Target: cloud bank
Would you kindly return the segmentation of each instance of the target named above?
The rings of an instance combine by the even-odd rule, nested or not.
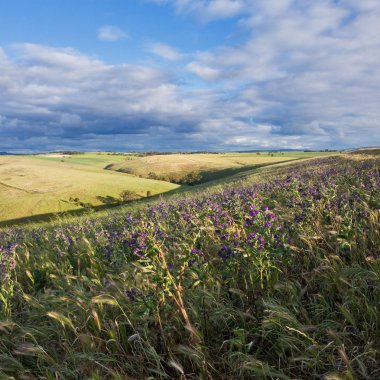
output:
[[[138,65],[129,63],[113,65],[70,48],[60,48],[26,43],[0,49],[0,150],[17,151],[34,151],[62,149],[169,150],[214,150],[290,148],[313,149],[380,145],[380,22],[380,3],[376,0],[323,0],[312,2],[289,0],[222,0],[218,1],[154,0],[172,5],[180,17],[192,17],[202,22],[216,22],[232,16],[236,19],[236,29],[246,38],[238,45],[218,46],[211,50],[182,54],[175,48],[163,42],[155,42],[143,48],[162,59],[171,61],[170,71],[163,69],[161,64]]]

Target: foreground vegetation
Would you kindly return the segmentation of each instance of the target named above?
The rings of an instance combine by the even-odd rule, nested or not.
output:
[[[134,212],[114,213],[102,218],[89,218],[33,229],[7,229],[0,233],[1,279],[0,374],[3,379],[257,379],[378,379],[380,375],[380,231],[379,227],[380,199],[380,159],[369,156],[348,156],[321,158],[272,171],[272,176],[259,184],[245,182],[154,203]]]

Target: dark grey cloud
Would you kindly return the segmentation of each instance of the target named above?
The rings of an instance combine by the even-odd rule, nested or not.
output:
[[[199,121],[203,116],[195,107],[197,101],[188,100],[171,78],[156,69],[135,65],[108,65],[101,61],[84,55],[72,49],[62,49],[30,44],[23,44],[15,46],[16,58],[10,59],[4,50],[0,50],[0,63],[3,69],[0,75],[0,131],[2,139],[1,146],[19,150],[20,146],[13,146],[5,141],[13,136],[19,141],[26,143],[34,137],[44,143],[38,143],[36,149],[49,149],[54,137],[65,141],[82,139],[83,148],[87,148],[90,139],[98,141],[98,148],[104,148],[108,145],[107,138],[111,135],[128,136],[133,135],[140,136],[145,135],[144,141],[149,144],[149,138],[155,140],[154,131],[164,126],[172,133],[190,133],[196,130]],[[118,141],[120,148],[128,149],[131,143]]]

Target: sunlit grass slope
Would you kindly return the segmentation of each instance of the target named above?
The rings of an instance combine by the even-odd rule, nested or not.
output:
[[[56,157],[40,156],[0,156],[0,220],[9,220],[41,214],[72,210],[81,208],[69,200],[76,197],[81,202],[97,206],[113,199],[118,199],[121,192],[128,190],[134,192],[144,198],[149,190],[152,195],[176,189],[178,185],[165,182],[141,178],[122,173],[103,170],[103,165],[116,157],[83,155],[64,159]]]
[[[235,153],[181,154],[159,155],[152,155],[141,157],[129,157],[123,161],[118,162],[109,166],[108,169],[118,171],[129,173],[147,178],[157,177],[173,181],[180,181],[189,173],[196,172],[200,174],[199,182],[204,182],[227,177],[241,171],[249,170],[250,168],[304,158],[307,158],[329,154],[324,152],[278,152],[274,153],[268,152],[250,152],[248,153]]]

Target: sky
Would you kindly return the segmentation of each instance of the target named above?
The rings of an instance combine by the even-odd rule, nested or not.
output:
[[[380,0],[65,0],[0,0],[0,151],[15,152],[43,152],[69,149],[87,151],[109,150],[118,151],[219,151],[269,149],[338,149],[380,145]]]

